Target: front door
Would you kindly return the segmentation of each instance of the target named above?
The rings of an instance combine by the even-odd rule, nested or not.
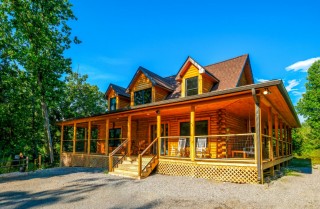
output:
[[[151,131],[150,135],[151,139],[150,140],[150,144],[157,136],[157,125],[151,125]],[[169,136],[168,135],[168,124],[161,124],[161,137]],[[161,153],[160,153],[161,155],[164,154],[164,141],[166,141],[166,148],[167,146],[167,140],[161,140]],[[153,146],[153,152],[155,155],[156,151],[156,147],[158,146]]]

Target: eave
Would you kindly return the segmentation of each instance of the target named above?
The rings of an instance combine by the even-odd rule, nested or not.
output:
[[[109,116],[116,117],[121,114],[132,114],[136,113],[140,111],[150,110],[159,108],[163,108],[180,105],[184,105],[186,104],[191,105],[195,105],[200,102],[207,100],[219,98],[226,98],[236,94],[246,94],[250,93],[253,88],[262,90],[266,88],[276,87],[279,91],[284,99],[295,121],[293,125],[295,127],[300,127],[301,125],[292,103],[288,94],[281,80],[272,80],[274,81],[263,82],[265,83],[254,84],[223,90],[214,91],[198,95],[166,100],[137,106],[133,106],[125,109],[115,111],[111,113],[106,113],[94,115],[86,117],[69,119],[57,122],[60,124],[65,122],[87,118],[94,117],[102,117]]]

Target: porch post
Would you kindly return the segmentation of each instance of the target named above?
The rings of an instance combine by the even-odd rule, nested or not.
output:
[[[60,167],[62,167],[62,161],[61,158],[62,160],[61,156],[63,151],[63,147],[64,133],[64,125],[61,125],[61,130],[60,134],[61,132],[60,145]]]
[[[91,121],[89,121],[88,124],[88,142],[87,151],[90,156],[91,149],[90,151],[91,136]]]
[[[194,161],[195,159],[195,153],[196,155],[195,150],[195,106],[191,106],[190,117],[190,155],[191,161]]]
[[[269,157],[272,162],[273,160],[273,138],[272,134],[273,136],[272,117],[272,110],[270,106],[268,109],[268,127],[269,143]]]
[[[287,151],[288,148],[287,143],[288,145],[288,141],[286,140],[288,140],[287,135],[287,126],[285,123],[284,128],[284,139],[285,143],[284,141],[285,147],[285,151],[284,155],[287,155],[288,149]]]
[[[270,138],[269,139],[269,157],[271,161],[275,160],[273,158],[273,132],[272,115],[272,109],[270,106],[268,109],[268,133]],[[274,174],[274,166],[270,167],[270,175],[273,176],[274,176],[275,172]]]
[[[292,155],[292,128],[289,128],[289,134],[288,132],[289,136],[289,140],[290,144],[289,143],[290,150],[289,154]]]
[[[275,129],[276,145],[276,157],[279,157],[279,132],[278,127],[279,129],[279,123],[278,125],[279,121],[278,116],[279,115],[275,114],[275,119],[274,117],[275,123]]]
[[[131,156],[131,115],[129,115],[128,118],[127,127],[128,125],[127,129],[128,127],[127,132],[128,146],[128,156]]]
[[[252,89],[252,93],[255,103],[255,129],[256,133],[255,148],[255,156],[257,167],[258,174],[258,178],[257,180],[261,183],[263,183],[263,177],[262,160],[261,149],[262,151],[261,134],[261,115],[260,100],[260,96],[256,94],[256,90],[254,89]]]
[[[61,125],[61,130],[60,134],[61,132],[60,145],[60,155],[61,155],[63,151],[63,147],[64,133],[64,125]]]
[[[109,153],[109,142],[108,144],[109,140],[109,118],[106,119],[106,123],[105,130],[106,128],[105,137],[105,155],[108,155]]]
[[[281,156],[283,156],[284,152],[284,151],[283,144],[284,146],[283,139],[283,123],[281,119],[280,120],[280,133],[281,147]]]
[[[77,132],[76,128],[77,130],[76,123],[74,123],[74,127],[73,140],[73,154],[75,154],[76,146],[75,148],[76,144],[76,136]]]
[[[161,149],[161,138],[160,140],[161,134],[161,117],[159,109],[157,112],[157,131],[158,145],[158,149],[157,156],[159,160]]]

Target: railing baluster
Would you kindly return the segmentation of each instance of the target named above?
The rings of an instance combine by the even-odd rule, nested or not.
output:
[[[143,166],[142,161],[143,163],[143,155],[146,154],[149,149],[153,147],[154,144],[158,142],[159,138],[155,138],[147,147],[142,153],[138,155],[138,176],[141,177],[142,173],[145,169],[154,159],[155,157],[159,158],[157,157],[161,154],[157,153],[159,152],[159,149],[155,149],[156,151],[156,153],[151,152],[153,151],[148,152],[151,154],[153,153],[153,156],[150,161],[146,163],[147,164]]]
[[[109,172],[110,172],[114,171],[114,167],[117,166],[120,161],[122,161],[125,156],[126,156],[127,152],[125,151],[123,156],[119,159],[117,161],[114,165],[113,162],[113,156],[122,148],[128,143],[128,139],[127,139],[117,147],[114,151],[109,154]]]

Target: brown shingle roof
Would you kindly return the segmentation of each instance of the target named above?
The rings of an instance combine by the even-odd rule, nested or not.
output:
[[[123,96],[129,98],[130,98],[130,94],[126,93],[126,89],[120,86],[114,84],[110,84],[105,94],[105,98],[107,95],[107,94],[111,88],[117,93],[115,94],[121,95],[119,96]]]
[[[233,88],[237,87],[238,82],[246,62],[248,58],[248,54],[240,56],[224,61],[210,65],[204,67],[207,71],[214,75],[218,78],[220,82],[215,85],[212,90],[221,90],[226,89]]]
[[[171,85],[170,80],[168,80],[148,70],[147,69],[140,66],[136,72],[133,78],[130,82],[130,83],[127,88],[126,92],[129,92],[130,87],[132,86],[135,81],[135,80],[141,71],[152,83],[152,84],[158,86],[167,90],[172,91],[174,90],[174,86]]]

